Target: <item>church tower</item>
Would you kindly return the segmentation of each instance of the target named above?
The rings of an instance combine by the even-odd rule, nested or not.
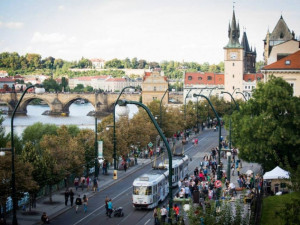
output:
[[[225,87],[225,91],[232,93],[235,89],[240,88],[238,89],[243,90],[243,84],[244,62],[244,53],[243,46],[239,43],[240,31],[239,24],[236,23],[235,13],[233,10],[233,14],[231,24],[229,22],[228,36],[229,40],[228,44],[224,48],[224,69]],[[224,99],[230,100],[230,96],[224,95]]]

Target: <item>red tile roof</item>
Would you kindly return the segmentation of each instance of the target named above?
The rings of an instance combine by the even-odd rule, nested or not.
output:
[[[296,52],[273,63],[262,68],[262,70],[300,70],[300,50]],[[286,62],[289,61],[289,64]]]
[[[77,77],[78,80],[87,81],[94,79],[105,79],[109,77],[110,76],[85,76],[81,77]]]
[[[13,79],[10,77],[6,77],[4,78],[0,78],[0,82],[13,82],[14,83],[15,82],[14,79]]]
[[[185,75],[185,84],[188,85],[210,85],[224,85],[224,74],[208,73],[209,72],[204,73],[196,72],[187,72]]]
[[[247,82],[251,81],[252,82],[255,80],[260,79],[258,80],[262,80],[264,77],[265,76],[261,73],[258,73],[254,74],[244,74],[243,76],[243,80]]]
[[[127,80],[124,78],[111,78],[105,81],[109,82],[124,82]]]

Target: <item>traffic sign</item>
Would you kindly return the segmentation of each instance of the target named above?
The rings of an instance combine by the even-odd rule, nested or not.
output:
[[[216,188],[221,188],[222,186],[222,182],[220,180],[216,180],[214,184]]]
[[[152,142],[149,142],[148,145],[150,148],[153,146]]]

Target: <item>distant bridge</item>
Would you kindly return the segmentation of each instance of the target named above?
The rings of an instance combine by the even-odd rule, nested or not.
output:
[[[118,92],[113,93],[45,93],[41,94],[31,93],[26,93],[18,109],[17,114],[27,114],[27,106],[31,101],[35,99],[39,99],[45,102],[49,106],[50,110],[44,113],[50,115],[69,115],[69,108],[71,104],[80,99],[84,99],[90,103],[94,106],[95,110],[94,112],[90,112],[89,115],[94,115],[101,116],[106,115],[113,111],[113,106],[119,94]],[[0,102],[6,103],[8,107],[8,113],[11,114],[15,107],[22,94],[23,93],[0,93]],[[141,93],[130,93],[126,92],[122,94],[121,99],[125,99],[135,101],[140,101]],[[183,99],[182,93],[170,92],[168,98],[173,100],[170,104],[174,103],[181,104]]]
[[[95,110],[92,114],[93,115],[95,114],[100,116],[105,115],[112,111],[115,102],[119,94],[120,93],[45,93],[41,94],[31,93],[26,93],[18,109],[17,114],[27,114],[27,106],[31,101],[35,99],[39,99],[47,103],[50,109],[46,114],[51,115],[69,115],[69,108],[71,104],[80,99],[84,99],[90,103],[94,106]],[[0,101],[6,103],[8,107],[8,114],[12,113],[17,103],[20,98],[22,93],[0,93]],[[141,94],[139,93],[123,93],[122,98],[134,101],[139,101]]]

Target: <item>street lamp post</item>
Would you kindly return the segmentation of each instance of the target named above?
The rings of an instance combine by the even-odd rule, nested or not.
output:
[[[98,162],[98,150],[97,135],[97,118],[95,115],[95,163],[94,161],[95,166],[94,164],[95,170],[95,177],[98,177],[99,173]]]
[[[118,96],[117,100],[115,102],[113,110],[113,150],[114,166],[114,171],[115,169],[114,173],[115,173],[117,169],[116,160],[116,127],[115,112],[116,106],[119,99],[122,94],[125,90],[125,89],[132,88],[136,88],[132,86],[128,86],[123,88]]]
[[[168,152],[169,162],[169,169],[168,167],[169,173],[169,180],[168,178],[169,186],[169,214],[169,218],[171,218],[171,213],[173,206],[172,186],[172,153],[168,143],[165,136],[162,131],[152,114],[150,110],[143,104],[139,102],[134,101],[120,100],[118,102],[119,107],[120,106],[125,106],[128,104],[132,104],[137,105],[141,107],[146,111],[152,122],[155,126],[166,147]]]
[[[160,124],[159,124],[162,129],[162,102],[165,96],[168,91],[168,89],[166,89],[166,92],[165,90],[164,94],[161,99],[160,104]]]
[[[231,117],[230,115],[229,126],[229,148],[231,151],[231,144],[232,146],[231,137]],[[231,98],[235,104],[237,110],[239,110],[239,106],[238,105],[234,99],[232,95],[233,94],[228,93],[230,92],[222,91],[221,94],[225,93],[230,95]]]
[[[208,97],[204,96],[206,95],[198,94],[200,95],[195,94],[192,96],[196,97],[199,96],[204,98],[206,99],[213,110],[214,113],[218,121],[219,129],[218,146],[219,144],[218,151],[218,169],[217,176],[219,181],[221,179],[220,168],[220,164],[221,158],[220,160],[221,153],[220,155],[222,146],[221,143],[221,121],[219,116]]]
[[[247,101],[247,100],[245,96],[242,92],[237,92],[235,93],[240,94],[244,97],[245,101]]]
[[[228,161],[227,166],[227,179],[230,183],[231,168],[231,152],[229,151],[225,154],[227,154],[227,159]]]
[[[185,95],[184,104],[184,117],[185,127],[184,131],[185,131],[184,135],[186,136],[186,123],[187,125],[186,120],[186,100],[189,94],[193,89],[198,89],[196,88],[190,88],[186,96]]]
[[[17,221],[16,210],[18,206],[18,203],[16,195],[15,176],[15,158],[14,139],[14,118],[17,110],[24,96],[30,88],[36,87],[33,85],[31,85],[26,88],[18,102],[13,111],[11,119],[11,153],[12,157],[11,168],[12,176],[11,174],[12,192],[13,211],[13,216],[12,223],[13,225],[17,225],[18,223]]]

